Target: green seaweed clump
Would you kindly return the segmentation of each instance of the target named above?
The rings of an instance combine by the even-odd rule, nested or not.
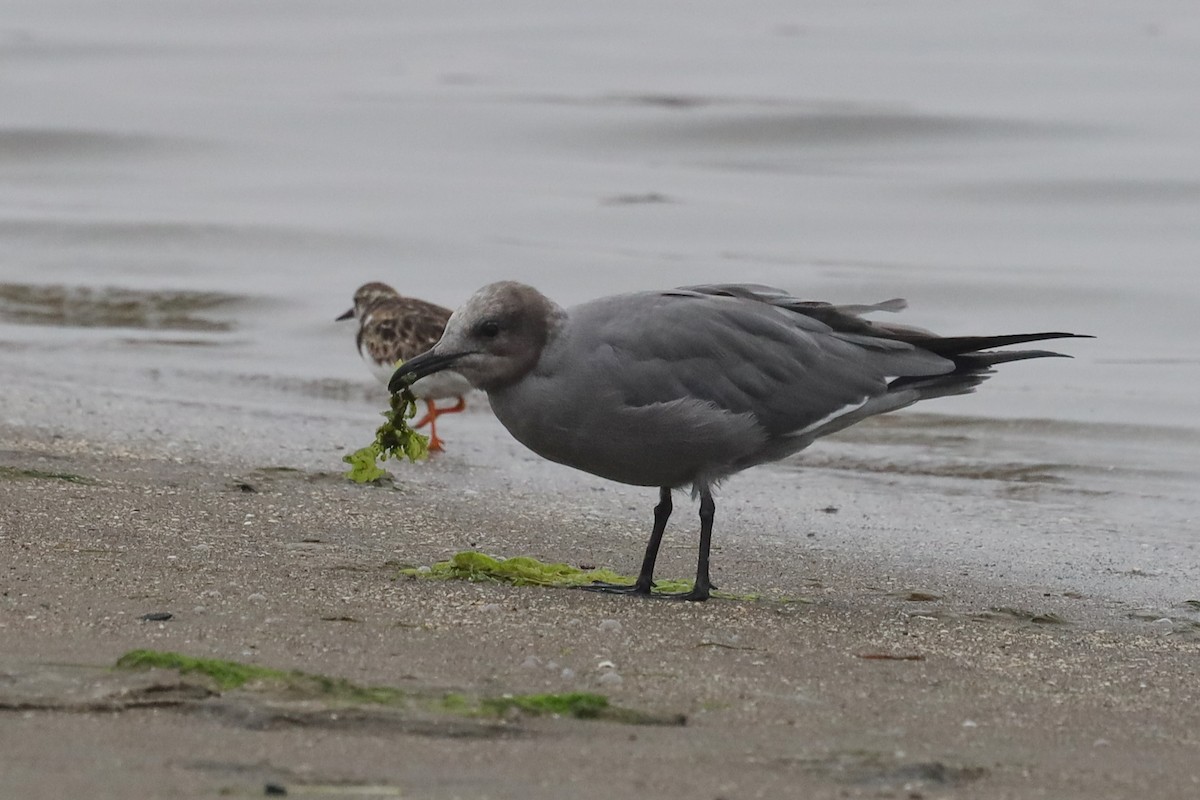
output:
[[[494,557],[477,551],[460,551],[448,560],[437,562],[428,567],[407,567],[400,570],[400,574],[416,578],[502,583],[517,586],[538,586],[560,588],[574,588],[585,587],[598,582],[602,583],[632,585],[636,577],[620,574],[608,569],[585,570],[562,563],[550,563],[526,556],[507,558]],[[670,594],[684,593],[691,590],[694,581],[678,579],[656,579],[654,585],[655,591]],[[736,594],[714,590],[712,597],[745,601],[761,600],[759,593]],[[798,598],[781,600],[783,602],[809,602]]]
[[[72,473],[45,471],[36,469],[2,466],[0,470],[0,479],[35,479],[60,480],[72,483],[87,485],[94,484],[94,480]]]
[[[536,694],[504,696],[496,698],[487,698],[481,701],[481,711],[500,716],[512,707],[533,715],[550,715],[567,716],[582,719],[598,719],[609,706],[608,698],[598,694],[583,692],[571,692],[556,694]]]
[[[611,705],[605,696],[583,692],[554,694],[506,695],[499,697],[478,699],[454,692],[444,694],[439,698],[385,686],[360,686],[344,679],[297,671],[288,671],[218,659],[197,658],[173,652],[140,649],[125,653],[116,662],[116,669],[173,669],[183,674],[194,673],[206,675],[222,690],[245,689],[307,702],[316,700],[330,707],[364,706],[369,705],[411,708],[413,703],[430,710],[473,717],[498,717],[513,709],[533,716],[552,715],[582,719],[599,719],[635,725],[686,725],[686,716],[679,714],[659,714]]]
[[[293,679],[288,687],[304,694],[313,694],[350,705],[395,705],[407,700],[407,693],[402,690],[386,686],[362,686],[343,679],[307,673],[297,672],[292,674]]]
[[[138,649],[126,653],[117,660],[116,667],[120,669],[144,669],[157,668],[178,670],[181,674],[200,673],[212,678],[221,689],[235,689],[252,680],[287,681],[289,673],[279,670],[226,660],[189,657],[175,652]]]
[[[457,713],[473,713],[475,709],[470,700],[462,694],[455,692],[449,692],[442,696],[440,703],[441,709],[448,712]]]
[[[607,569],[584,570],[564,563],[549,563],[525,556],[503,559],[475,551],[461,551],[448,560],[435,563],[429,568],[408,568],[401,570],[401,574],[417,577],[503,583],[519,586],[538,586],[568,588],[585,586],[598,582],[633,585],[635,578],[619,574]],[[659,591],[672,592],[688,591],[692,585],[691,581],[669,580],[657,580],[655,586]]]
[[[514,695],[481,699],[476,713],[485,716],[503,716],[512,709],[534,716],[554,716],[588,720],[601,720],[633,725],[651,725],[680,726],[688,724],[686,715],[675,713],[662,714],[612,705],[606,696],[587,692],[568,692],[564,693]]]
[[[379,480],[387,476],[387,472],[378,463],[389,458],[398,459],[405,458],[414,462],[428,457],[428,438],[412,430],[406,422],[416,414],[416,399],[407,385],[401,391],[392,394],[388,411],[382,412],[385,422],[377,429],[374,441],[369,445],[343,457],[343,461],[351,466],[344,476],[357,483],[367,483]]]
[[[349,705],[394,705],[406,699],[404,691],[390,687],[360,686],[344,679],[297,671],[287,671],[219,659],[196,658],[173,652],[140,649],[131,651],[120,657],[116,663],[118,669],[142,669],[157,668],[178,670],[181,674],[198,673],[210,677],[221,690],[237,689],[251,682],[264,683],[293,695],[319,698]]]

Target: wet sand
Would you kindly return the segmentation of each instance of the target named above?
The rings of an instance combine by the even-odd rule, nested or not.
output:
[[[816,533],[787,540],[739,529],[737,511],[718,516],[714,579],[725,590],[764,597],[693,604],[601,596],[578,591],[399,578],[399,566],[428,564],[464,549],[631,570],[642,545],[649,502],[587,486],[561,492],[463,479],[488,469],[466,456],[399,470],[399,489],[352,486],[334,471],[218,457],[156,457],[131,447],[7,426],[0,429],[0,639],[1,797],[196,797],[260,795],[270,783],[294,794],[395,792],[402,797],[587,798],[666,794],[718,798],[780,797],[1189,798],[1200,788],[1200,692],[1195,681],[1200,629],[1190,605],[1142,612],[1112,597],[911,569],[827,544],[827,531],[856,527],[850,514],[817,511],[788,525]],[[496,721],[443,712],[330,708],[310,699],[268,703],[247,692],[178,699],[178,679],[107,673],[119,655],[140,647],[318,673],[426,696],[593,691],[621,706],[687,722],[655,726],[508,715]],[[693,558],[692,511],[680,501],[661,574],[686,578]],[[964,520],[989,514],[992,498],[960,501]],[[808,487],[817,506],[833,495],[816,469]],[[915,524],[904,502],[894,502],[892,526]],[[895,501],[896,488],[876,484],[870,492]],[[174,615],[166,622],[140,620],[157,611]]]

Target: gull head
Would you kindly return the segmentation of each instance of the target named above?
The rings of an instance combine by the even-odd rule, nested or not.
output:
[[[491,284],[480,289],[452,314],[439,342],[427,352],[407,361],[393,375],[388,388],[393,392],[399,391],[405,384],[446,369],[452,369],[467,379],[475,388],[485,391],[498,390],[518,382],[535,367],[548,340],[561,321],[564,312],[536,289],[517,282],[506,281]]]

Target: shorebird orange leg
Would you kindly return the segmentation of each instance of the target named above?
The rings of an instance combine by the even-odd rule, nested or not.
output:
[[[454,406],[438,409],[432,399],[426,399],[427,413],[413,425],[414,429],[430,425],[430,435],[428,449],[432,452],[439,452],[444,451],[443,441],[438,436],[436,432],[436,417],[445,414],[462,412],[466,406],[464,397],[459,397],[457,402]]]

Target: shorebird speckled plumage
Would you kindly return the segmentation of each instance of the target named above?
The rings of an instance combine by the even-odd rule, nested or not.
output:
[[[430,349],[440,338],[451,313],[450,309],[422,300],[403,296],[390,286],[380,282],[371,282],[363,285],[354,293],[354,306],[336,319],[341,320],[353,318],[358,319],[357,348],[374,375],[386,386],[398,364]],[[412,387],[413,394],[426,403],[427,412],[413,427],[422,427],[428,423],[430,430],[429,450],[440,451],[445,448],[436,430],[436,419],[443,414],[462,412],[465,408],[464,395],[472,389],[464,377],[448,370],[418,381]],[[452,406],[438,408],[435,400],[453,398],[458,401]]]

